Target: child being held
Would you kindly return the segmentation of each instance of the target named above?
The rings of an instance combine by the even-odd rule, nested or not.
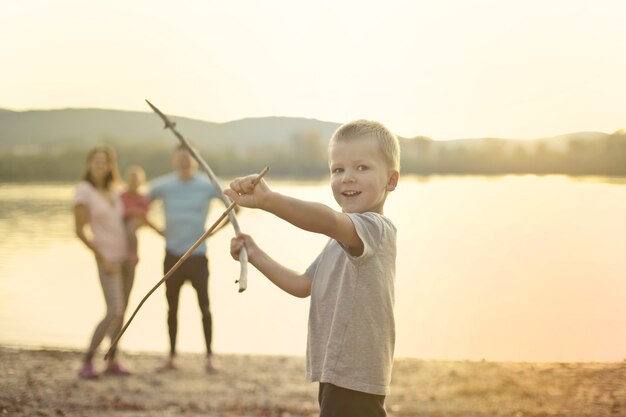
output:
[[[125,181],[126,189],[121,196],[124,208],[124,219],[128,242],[129,258],[133,263],[138,263],[138,247],[137,230],[141,227],[145,225],[151,228],[160,234],[164,234],[147,218],[150,202],[150,198],[140,192],[140,188],[145,182],[145,172],[140,166],[132,165],[125,170]]]
[[[250,263],[281,289],[297,297],[311,296],[307,350],[307,379],[319,383],[320,417],[386,416],[384,401],[389,392],[395,340],[395,326],[393,313],[396,247],[396,226],[382,213],[388,193],[395,189],[399,176],[399,146],[397,137],[378,122],[359,120],[341,126],[334,134],[329,144],[330,185],[335,199],[341,208],[341,213],[322,204],[295,199],[272,191],[263,179],[254,186],[256,175],[235,179],[224,193],[240,205],[268,211],[302,229],[327,235],[330,239],[321,253],[304,273],[298,273],[281,265],[259,248],[250,236],[241,234],[231,240],[231,254],[236,260],[243,245],[247,248]]]

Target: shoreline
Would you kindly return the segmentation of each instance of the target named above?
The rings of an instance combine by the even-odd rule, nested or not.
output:
[[[184,353],[179,355],[179,371],[157,372],[167,355],[148,352],[123,353],[120,360],[135,373],[128,377],[103,376],[96,380],[81,380],[76,376],[81,363],[82,351],[45,348],[12,347],[0,344],[0,415],[23,416],[195,416],[249,417],[254,416],[309,417],[318,415],[317,384],[307,382],[304,377],[305,357],[290,356],[215,354],[220,370],[210,375],[204,371],[204,354]],[[626,415],[626,362],[553,363],[425,360],[400,358],[395,361],[390,395],[385,399],[389,417],[450,417],[525,416],[610,417]],[[98,371],[104,367],[101,354],[95,362]]]
[[[497,364],[538,365],[559,366],[568,364],[577,365],[605,365],[626,363],[626,354],[623,360],[573,360],[569,361],[565,360],[539,360],[535,361],[529,360],[505,360],[473,359],[422,358],[406,356],[394,356],[394,364],[400,362],[409,362],[413,361],[435,363],[465,363],[470,364],[486,363]],[[7,349],[27,351],[52,351],[70,353],[81,353],[85,350],[78,347],[67,347],[55,345],[33,344],[32,345],[0,341],[0,349]],[[305,356],[297,354],[247,353],[239,353],[217,352],[214,354],[219,357],[237,356],[241,357],[278,358],[287,358],[300,359],[304,360]],[[164,358],[167,354],[165,350],[146,350],[122,349],[124,355],[133,356],[154,356]],[[202,351],[184,351],[178,354],[186,356],[202,355]],[[105,347],[99,347],[98,359],[104,358]],[[103,346],[107,344],[103,342]]]

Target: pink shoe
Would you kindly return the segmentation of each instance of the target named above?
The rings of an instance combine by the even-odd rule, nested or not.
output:
[[[123,376],[128,376],[132,374],[130,371],[122,367],[119,363],[115,362],[110,364],[109,364],[107,368],[105,369],[104,373],[108,375]]]
[[[99,375],[95,370],[93,366],[93,364],[89,363],[90,364],[85,364],[81,370],[79,372],[79,377],[85,379],[95,379],[99,377]]]

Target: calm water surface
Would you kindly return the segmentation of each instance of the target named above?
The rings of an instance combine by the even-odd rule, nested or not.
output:
[[[623,181],[593,178],[580,180],[563,177],[508,176],[493,178],[471,177],[407,178],[389,198],[385,212],[399,228],[396,289],[397,355],[425,358],[547,361],[620,360],[626,357],[626,259],[623,242],[626,235],[626,187]],[[0,184],[0,343],[33,346],[85,347],[95,324],[105,310],[93,258],[74,235],[71,202],[75,184]],[[211,307],[214,315],[214,348],[218,353],[305,354],[308,301],[283,294],[251,266],[248,291],[237,294],[238,265],[227,252],[233,228],[226,228],[209,242]],[[321,249],[327,238],[303,232],[265,213],[245,209],[239,216],[243,231],[252,234],[263,248],[294,270],[304,270]],[[122,340],[125,349],[167,352],[165,295],[161,289],[148,300]],[[140,231],[140,264],[130,304],[133,309],[152,285],[162,277],[163,239],[148,230]],[[179,315],[179,346],[182,351],[203,351],[201,324],[194,291],[189,285],[183,289]],[[327,183],[295,183],[271,181],[276,190],[335,206]],[[209,222],[219,216],[223,207],[215,202]],[[152,214],[156,222],[162,222],[161,208],[157,204]]]

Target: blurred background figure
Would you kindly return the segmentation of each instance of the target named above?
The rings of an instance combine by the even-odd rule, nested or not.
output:
[[[83,366],[79,373],[81,378],[95,378],[99,376],[93,365],[93,356],[106,335],[113,340],[121,328],[130,292],[133,284],[135,264],[128,259],[127,235],[123,220],[124,208],[119,192],[115,187],[119,182],[119,174],[114,150],[107,146],[96,146],[88,154],[81,180],[76,189],[74,199],[74,213],[76,234],[89,250],[93,252],[97,265],[99,277],[106,304],[106,315],[97,325],[86,353]],[[116,359],[116,352],[113,351],[104,373],[116,375],[128,375],[129,371],[122,367]],[[89,237],[86,232],[87,224],[91,232]]]
[[[174,172],[155,179],[149,192],[150,200],[161,199],[164,205],[165,219],[166,252],[164,262],[164,272],[169,271],[186,251],[200,238],[203,233],[212,200],[216,199],[222,201],[220,193],[205,175],[197,173],[197,163],[183,145],[175,148],[172,161]],[[170,355],[162,370],[172,370],[177,368],[175,360],[178,323],[177,315],[180,291],[185,281],[189,280],[196,292],[201,315],[207,354],[206,371],[211,372],[216,370],[212,354],[212,317],[209,307],[208,284],[209,273],[205,242],[203,242],[170,278],[166,283],[166,295],[168,306],[168,324],[170,344]]]
[[[142,167],[135,165],[130,165],[125,172],[125,190],[121,196],[124,208],[124,220],[126,229],[128,244],[128,257],[130,261],[136,264],[139,260],[138,255],[138,245],[137,232],[139,228],[145,225],[162,235],[164,233],[150,221],[147,216],[150,204],[150,200],[148,196],[141,193],[140,188],[145,182],[145,172]]]

